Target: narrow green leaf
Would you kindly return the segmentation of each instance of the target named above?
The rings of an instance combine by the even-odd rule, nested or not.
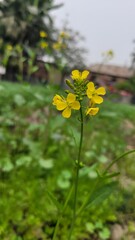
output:
[[[120,175],[120,172],[113,172],[115,173],[105,175],[104,177],[107,178],[112,178],[117,176]]]
[[[46,190],[46,192],[49,198],[56,207],[58,211],[61,211],[62,207],[55,197],[50,191]]]
[[[116,181],[114,182],[108,183],[95,190],[88,201],[85,208],[89,208],[92,205],[98,205],[102,203],[105,199],[109,197],[109,196],[113,191],[116,187],[117,183]]]

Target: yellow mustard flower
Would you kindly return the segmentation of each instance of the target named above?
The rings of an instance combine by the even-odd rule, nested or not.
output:
[[[46,42],[41,42],[40,45],[41,49],[42,47],[43,49],[48,47],[48,43]]]
[[[12,45],[8,44],[6,47],[8,51],[12,51],[13,48]]]
[[[53,44],[53,48],[56,50],[60,50],[61,48],[61,42],[57,42]]]
[[[91,99],[91,101],[97,104],[101,104],[103,102],[103,98],[100,96],[98,95],[105,95],[106,93],[105,88],[103,87],[98,87],[100,88],[96,89],[93,82],[89,82],[87,85],[87,87],[88,87],[86,92],[89,99]]]
[[[66,44],[59,41],[57,43],[56,41],[53,45],[53,49],[57,50],[61,50],[67,48],[67,45]]]
[[[93,116],[97,114],[99,110],[99,108],[97,107],[93,108],[95,107],[91,107],[87,109],[86,114],[87,115],[88,115],[92,116],[93,114]]]
[[[71,78],[74,80],[82,81],[86,79],[88,77],[89,73],[89,71],[85,70],[81,73],[81,72],[77,70],[73,70],[72,73]]]
[[[70,93],[68,94],[66,100],[65,98],[58,95],[58,94],[54,96],[53,101],[53,105],[56,105],[57,110],[62,111],[62,116],[65,118],[69,118],[71,115],[71,111],[72,109],[77,110],[81,109],[80,108],[80,104],[79,101],[76,100],[76,96],[74,94]]]
[[[68,38],[69,36],[69,34],[63,31],[61,32],[60,33],[60,37],[63,38]]]
[[[41,30],[39,34],[41,38],[46,38],[48,36],[46,32],[42,31]]]

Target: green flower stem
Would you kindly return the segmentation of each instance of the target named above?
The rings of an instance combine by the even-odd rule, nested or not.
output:
[[[70,198],[73,190],[73,186],[72,186],[67,196],[65,203],[61,212],[60,213],[55,227],[52,240],[55,240],[57,235],[58,230],[60,222],[65,210],[66,210],[67,205]]]
[[[73,215],[71,227],[68,239],[69,240],[71,239],[72,234],[75,224],[76,219],[76,215],[77,199],[78,189],[79,173],[80,168],[81,154],[82,149],[83,135],[83,116],[82,107],[80,107],[80,119],[81,125],[80,140],[78,155],[78,157],[76,165],[75,181],[74,197],[73,211]]]

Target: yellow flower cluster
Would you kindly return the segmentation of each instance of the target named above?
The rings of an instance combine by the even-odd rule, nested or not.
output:
[[[83,99],[86,97],[88,98],[88,106],[83,108],[87,109],[85,111],[86,116],[87,115],[91,115],[89,116],[95,115],[98,113],[99,109],[96,105],[97,104],[101,104],[103,101],[102,95],[105,95],[106,92],[104,87],[100,87],[96,89],[96,88],[93,82],[89,82],[87,78],[89,74],[89,71],[85,70],[86,71],[81,72],[77,70],[73,70],[71,74],[71,77],[73,81],[73,83],[69,80],[67,78],[66,82],[68,86],[72,89],[73,93],[72,93],[68,91],[68,94],[66,98],[57,94],[54,96],[53,101],[53,105],[55,105],[57,110],[62,111],[62,116],[65,118],[69,118],[71,115],[71,110],[79,110],[82,106]]]

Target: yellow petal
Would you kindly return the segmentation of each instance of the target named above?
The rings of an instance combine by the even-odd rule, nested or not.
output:
[[[79,101],[75,101],[71,104],[71,108],[75,110],[79,110],[80,109],[80,105]]]
[[[62,116],[65,118],[69,118],[71,115],[71,108],[67,107],[62,113]]]
[[[61,100],[62,102],[62,99],[60,95],[56,94],[53,99],[53,105],[56,105],[58,100]]]
[[[89,99],[90,98],[91,100],[93,93],[91,90],[87,89],[86,93]]]
[[[70,103],[74,102],[76,99],[76,95],[75,95],[71,93],[70,92],[67,96],[67,102]]]
[[[99,109],[98,107],[94,108],[89,108],[86,113],[86,115],[96,115],[98,113]]]
[[[103,98],[97,95],[93,96],[93,101],[98,104],[101,104],[103,102]]]
[[[77,80],[80,79],[80,72],[77,70],[73,70],[72,73],[71,77],[73,80]]]
[[[56,106],[57,110],[62,110],[66,108],[67,107],[67,103],[66,102],[58,101],[57,102]]]
[[[93,92],[95,91],[95,87],[93,82],[89,82],[87,85],[88,89]]]
[[[96,91],[97,94],[100,95],[105,95],[106,93],[106,91],[104,87],[99,87]]]
[[[89,74],[89,71],[85,70],[82,72],[81,80],[82,80],[86,79]]]

